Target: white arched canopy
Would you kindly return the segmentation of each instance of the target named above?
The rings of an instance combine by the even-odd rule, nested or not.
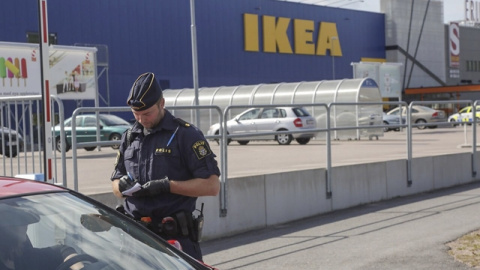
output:
[[[382,100],[378,86],[375,81],[369,78],[352,79],[325,81],[267,84],[213,87],[209,88],[200,88],[198,92],[200,105],[218,105],[222,110],[229,105],[251,105],[274,104],[298,104],[321,103],[327,104],[334,103],[346,103],[381,102]],[[332,122],[332,127],[378,125],[382,124],[382,105],[361,105],[351,106],[339,105],[333,107],[331,112]],[[179,90],[167,89],[164,93],[166,107],[194,105],[195,94],[194,89],[183,89]],[[361,136],[379,135],[382,131],[378,129],[364,129],[359,131],[355,130],[346,130],[335,132],[335,138],[357,138]],[[205,133],[211,125],[218,122],[218,113],[214,110],[200,110],[200,128]],[[305,107],[317,120],[317,127],[321,128],[326,127],[326,112],[324,107],[314,106]],[[194,110],[177,110],[173,111],[176,116],[195,124]],[[247,108],[229,111],[229,119]]]

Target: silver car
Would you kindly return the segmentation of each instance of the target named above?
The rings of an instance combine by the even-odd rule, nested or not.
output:
[[[384,132],[387,132],[391,130],[398,131],[400,131],[400,127],[396,127],[394,128],[387,126],[390,125],[400,125],[400,116],[398,115],[391,114],[389,115],[385,113],[383,113],[383,116]],[[403,116],[401,118],[401,124],[405,124],[406,122],[406,118],[407,117]]]
[[[251,140],[275,140],[281,145],[289,145],[294,138],[300,144],[307,144],[314,135],[313,129],[316,127],[316,121],[304,108],[298,107],[270,107],[266,108],[253,108],[246,110],[227,122],[227,130],[228,134],[250,134],[252,136],[229,138],[228,143],[234,140],[242,145],[246,145]],[[305,131],[300,133],[269,135],[255,135],[254,133],[276,132],[278,131]],[[213,124],[207,133],[208,136],[219,135],[220,123]]]
[[[433,123],[446,122],[447,120],[446,116],[444,111],[440,110],[436,110],[429,107],[417,105],[413,105],[411,112],[411,119],[412,123],[418,124],[417,129],[424,129],[428,126],[421,124],[429,123]],[[400,107],[397,107],[386,113],[389,115],[394,115],[398,116],[400,111],[399,112]],[[402,116],[406,117],[408,107],[402,105]],[[433,126],[429,125],[428,128],[435,128],[438,126]]]

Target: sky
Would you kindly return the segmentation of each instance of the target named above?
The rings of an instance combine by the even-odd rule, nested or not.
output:
[[[364,11],[380,12],[380,0],[284,0],[287,1],[298,2],[311,4],[326,5],[324,6],[339,7],[349,9],[363,10]],[[464,20],[465,16],[464,11],[465,5],[463,0],[433,0],[431,1],[442,2],[444,3],[444,23],[448,23],[451,21],[455,21]]]

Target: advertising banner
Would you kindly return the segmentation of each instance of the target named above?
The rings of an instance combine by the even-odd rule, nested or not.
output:
[[[477,23],[479,23],[480,21],[480,1],[475,0],[465,0],[465,17],[466,21]]]
[[[50,46],[49,53],[50,78],[49,78],[51,93],[56,93],[60,99],[72,99],[79,100],[96,98],[97,88],[95,76],[95,58],[96,48],[63,46]],[[0,42],[0,96],[5,97],[12,96],[41,95],[40,57],[39,46],[38,44]]]
[[[354,78],[370,78],[374,80],[378,84],[379,88],[382,98],[401,98],[402,89],[401,80],[401,63],[391,63],[369,62],[360,62],[358,63],[352,63],[353,69]]]
[[[374,79],[377,83],[378,85],[378,71],[379,63],[359,62],[361,63],[352,63],[353,69],[354,78],[370,78]]]
[[[10,96],[37,95],[41,95],[40,59],[39,44],[0,43],[0,97]]]
[[[378,82],[382,97],[393,97],[400,98],[402,93],[401,76],[401,70],[402,64],[398,63],[382,63],[379,68],[379,78]]]
[[[449,52],[450,68],[459,68],[460,64],[460,45],[459,28],[459,24],[454,22],[451,22],[449,26]]]

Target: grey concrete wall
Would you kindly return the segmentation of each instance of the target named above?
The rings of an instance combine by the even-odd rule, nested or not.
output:
[[[479,179],[472,176],[472,153],[462,153],[430,157],[414,158],[412,162],[412,186],[407,186],[407,160],[398,160],[336,167],[332,167],[332,198],[326,198],[326,169],[316,169],[228,179],[226,189],[227,207],[227,213],[226,217],[220,217],[220,197],[203,197],[198,199],[198,204],[204,203],[205,224],[203,235],[204,240],[217,238],[301,219],[329,212],[402,196],[406,196],[468,183]],[[111,193],[91,195],[91,197],[112,207],[120,202]],[[480,165],[477,156],[476,168]]]

